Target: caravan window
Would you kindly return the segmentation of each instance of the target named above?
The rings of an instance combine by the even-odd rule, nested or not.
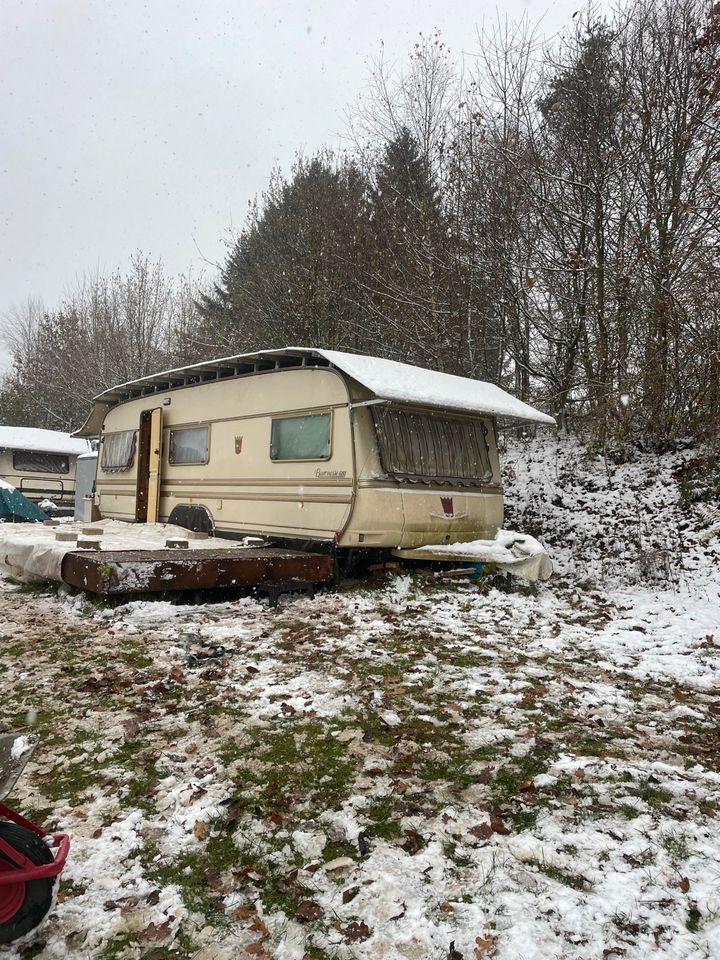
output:
[[[169,464],[207,464],[209,457],[209,426],[198,427],[170,430]]]
[[[484,423],[479,419],[469,419],[409,410],[374,407],[373,412],[382,465],[386,473],[400,480],[455,483],[460,486],[491,482],[492,472]]]
[[[331,412],[273,419],[271,431],[271,459],[275,461],[302,460],[316,460],[329,459],[331,452]]]
[[[105,434],[102,440],[102,451],[100,465],[102,470],[109,473],[126,471],[132,466],[134,459],[136,435],[134,430],[113,432]]]
[[[64,474],[69,474],[69,459],[67,455],[34,451],[15,450],[13,454],[13,469],[20,472]]]

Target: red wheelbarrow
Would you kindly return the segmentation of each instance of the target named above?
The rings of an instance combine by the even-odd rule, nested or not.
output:
[[[65,834],[48,835],[41,827],[31,822],[0,802],[0,944],[7,944],[27,935],[42,922],[52,906],[56,879],[64,868],[70,845],[69,837]],[[0,736],[0,801],[8,795],[37,745],[38,737],[26,735],[6,734]]]

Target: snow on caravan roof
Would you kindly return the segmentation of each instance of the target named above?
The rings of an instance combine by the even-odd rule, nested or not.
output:
[[[35,428],[0,425],[0,449],[10,449],[51,453],[77,455],[88,452],[90,448],[88,441],[76,438],[64,432]]]
[[[163,372],[113,387],[95,398],[95,407],[77,436],[94,436],[99,433],[105,413],[114,406],[127,400],[196,383],[268,370],[298,367],[334,367],[367,389],[376,399],[491,415],[514,421],[527,421],[554,425],[554,419],[490,383],[443,373],[377,357],[313,348],[288,347],[283,349],[264,351],[217,359]]]
[[[335,366],[374,393],[376,397],[403,403],[419,404],[494,415],[501,417],[552,424],[556,423],[552,417],[539,411],[491,383],[430,370],[391,360],[340,352],[323,350],[319,352]]]

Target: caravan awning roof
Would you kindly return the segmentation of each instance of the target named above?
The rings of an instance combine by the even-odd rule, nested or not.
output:
[[[97,436],[107,410],[129,399],[166,391],[193,383],[213,380],[266,370],[294,367],[334,367],[366,388],[376,399],[496,416],[504,420],[532,422],[554,425],[554,419],[490,383],[443,373],[385,359],[324,349],[287,347],[283,349],[257,352],[213,360],[163,372],[113,387],[95,398],[95,406],[85,425],[76,436]]]

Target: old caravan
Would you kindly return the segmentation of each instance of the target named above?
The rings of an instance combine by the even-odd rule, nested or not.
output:
[[[86,440],[73,437],[66,433],[43,429],[0,425],[0,478],[18,489],[29,499],[38,502],[48,498],[60,506],[73,506],[75,491],[76,463],[78,456],[90,450],[90,443]]]
[[[503,498],[495,430],[496,419],[553,424],[554,420],[493,385],[377,358],[319,349],[289,348],[215,360],[155,375],[115,387],[98,396],[80,436],[102,435],[96,485],[101,516],[131,521],[168,521],[225,536],[255,534],[278,539],[330,544],[357,549],[409,547],[493,537],[503,521]]]

